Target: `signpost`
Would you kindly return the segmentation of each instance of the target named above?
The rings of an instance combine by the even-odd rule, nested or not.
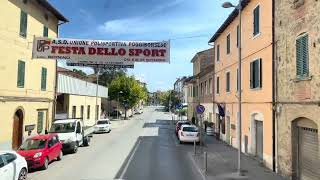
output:
[[[203,114],[205,111],[205,107],[202,105],[200,104],[196,106],[196,111],[198,115],[199,113],[200,119],[199,117],[200,121],[200,138],[199,136],[200,140],[200,144],[203,145],[202,134],[203,134],[202,131],[203,127],[202,129]]]

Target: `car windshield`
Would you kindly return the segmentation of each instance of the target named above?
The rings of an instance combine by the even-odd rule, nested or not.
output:
[[[183,131],[188,132],[197,132],[198,131],[197,128],[193,127],[185,127],[184,126]]]
[[[97,121],[98,126],[100,124],[109,124],[108,121]]]
[[[20,147],[19,149],[22,150],[30,150],[41,149],[45,148],[46,144],[47,139],[46,141],[46,139],[27,139]]]
[[[67,133],[74,132],[75,130],[75,126],[77,125],[73,122],[69,123],[56,123],[51,126],[50,132],[55,133]]]

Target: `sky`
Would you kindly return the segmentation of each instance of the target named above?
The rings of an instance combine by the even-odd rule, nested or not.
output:
[[[179,77],[192,75],[192,64],[190,61],[197,52],[210,48],[208,41],[232,11],[232,9],[222,9],[221,4],[225,1],[221,0],[49,0],[70,22],[60,27],[60,37],[67,38],[95,39],[104,40],[170,40],[170,64],[166,63],[135,63],[134,69],[128,69],[128,74],[133,75],[138,79],[147,83],[148,91],[153,92],[159,90],[164,90],[173,89],[173,85],[177,78]],[[82,68],[82,70],[89,74],[93,73],[92,69],[88,68]],[[64,62],[60,61],[59,66],[65,66]],[[237,0],[231,0],[231,2],[236,4]]]

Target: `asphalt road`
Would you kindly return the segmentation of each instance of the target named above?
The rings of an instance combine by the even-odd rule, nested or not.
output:
[[[55,161],[50,164],[48,169],[44,171],[39,171],[31,172],[28,177],[31,180],[110,180],[114,179],[143,180],[162,180],[166,179],[173,180],[193,180],[202,179],[200,174],[197,170],[188,156],[188,152],[192,151],[193,146],[186,144],[180,145],[174,135],[172,122],[168,113],[163,112],[159,109],[154,107],[145,108],[143,115],[137,115],[131,120],[120,122],[112,122],[113,130],[108,134],[95,134],[89,147],[80,147],[77,154],[64,155],[62,161]]]

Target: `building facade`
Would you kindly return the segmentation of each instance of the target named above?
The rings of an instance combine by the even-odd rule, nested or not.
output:
[[[276,82],[276,107],[277,151],[277,169],[279,174],[295,180],[300,180],[304,179],[313,180],[320,179],[320,142],[320,133],[319,135],[320,120],[319,116],[320,112],[320,96],[319,92],[320,82],[320,74],[318,69],[320,65],[319,56],[320,58],[320,17],[319,13],[320,5],[320,1],[304,0],[284,0],[280,1],[275,1],[275,43],[276,58],[275,62]]]
[[[186,90],[185,85],[185,81],[186,81],[188,77],[184,76],[185,77],[177,78],[177,79],[174,84],[174,90],[176,93],[180,102],[183,104],[187,103],[187,97],[184,95],[186,94],[185,91]]]
[[[96,84],[88,82],[84,80],[80,79],[74,77],[59,73],[58,76],[57,98],[56,111],[56,116],[55,114],[56,119],[74,118],[78,118],[82,119],[85,126],[92,126],[95,124],[96,120],[101,118],[105,118],[106,113],[102,107],[102,99],[108,99],[108,88],[98,85],[98,93]]]
[[[0,47],[1,51],[0,56],[1,59],[0,64],[0,113],[2,117],[0,131],[0,149],[17,149],[21,144],[24,138],[31,134],[39,133],[43,133],[48,129],[52,119],[52,114],[55,88],[56,64],[56,60],[46,60],[38,59],[32,60],[32,44],[34,36],[38,36],[57,37],[59,23],[69,21],[46,1],[1,0],[0,3],[1,10],[0,15]]]
[[[204,118],[203,120],[212,121],[213,109],[213,89],[212,91],[213,83],[213,79],[214,63],[213,59],[214,55],[214,47],[206,50],[199,52],[195,55],[191,61],[193,64],[193,76],[186,80],[186,85],[188,88],[188,96],[187,100],[188,110],[188,119],[191,120],[194,118],[199,122],[195,109],[197,105],[201,104],[205,107]]]
[[[272,1],[254,0],[248,1],[244,0],[243,3],[241,37],[242,35],[242,57],[241,61],[242,67],[241,79],[242,85],[242,145],[241,149],[243,153],[257,157],[266,166],[271,169],[273,168],[274,158],[273,126],[272,81],[272,56],[273,52],[272,39],[273,35],[272,32]],[[214,101],[215,115],[214,119],[216,130],[222,140],[235,147],[238,148],[237,139],[238,97],[239,88],[238,79],[238,61],[239,55],[238,51],[239,37],[240,32],[238,11],[236,8],[229,16],[209,41],[210,43],[214,43],[215,51],[215,67],[214,71],[215,87]]]

